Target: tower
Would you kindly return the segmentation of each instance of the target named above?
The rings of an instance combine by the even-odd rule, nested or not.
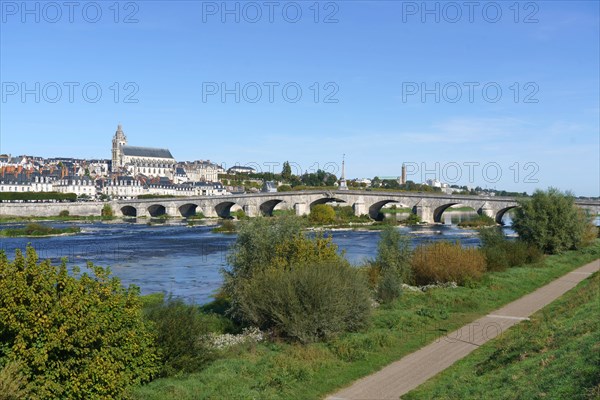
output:
[[[404,163],[403,162],[402,167],[401,184],[404,185],[406,184],[406,167]]]
[[[343,156],[342,167],[342,169],[339,187],[339,190],[348,190],[348,189],[345,178],[345,153]]]
[[[119,124],[116,132],[113,138],[112,143],[112,172],[114,173],[119,171],[120,167],[122,167],[122,146],[127,145],[127,139],[122,129],[121,123]]]

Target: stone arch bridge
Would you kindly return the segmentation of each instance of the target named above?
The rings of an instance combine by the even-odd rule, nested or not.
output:
[[[271,215],[276,206],[280,209],[294,210],[297,215],[306,215],[314,205],[333,202],[343,205],[352,206],[356,215],[368,215],[373,219],[381,219],[380,209],[387,204],[395,204],[401,207],[409,208],[425,222],[441,222],[443,212],[454,204],[473,208],[480,214],[490,216],[500,223],[505,212],[518,205],[514,197],[491,197],[464,195],[444,195],[437,193],[365,191],[303,191],[292,192],[265,193],[177,198],[138,199],[134,200],[117,200],[109,203],[117,216],[146,217],[159,217],[165,215],[176,217],[187,217],[201,212],[208,217],[228,217],[233,207],[241,207],[248,216]],[[66,209],[71,215],[98,216],[106,203],[98,202],[79,202],[77,203],[0,203],[0,215],[13,216],[55,216]],[[596,216],[600,211],[600,200],[576,200],[576,204]]]
[[[493,217],[499,224],[507,211],[518,206],[515,198],[509,197],[466,195],[445,195],[437,193],[408,192],[358,191],[303,191],[301,192],[283,192],[194,197],[113,201],[111,204],[117,215],[136,217],[159,217],[165,215],[187,217],[201,212],[207,217],[228,217],[233,207],[237,205],[250,217],[262,215],[272,215],[274,208],[295,211],[296,215],[306,215],[314,205],[333,202],[353,207],[355,215],[368,215],[373,219],[381,219],[380,209],[389,203],[409,208],[420,217],[423,222],[433,223],[442,221],[442,213],[454,204],[474,208],[479,214]],[[596,215],[600,210],[600,201],[588,201],[576,200],[577,205],[590,211]]]

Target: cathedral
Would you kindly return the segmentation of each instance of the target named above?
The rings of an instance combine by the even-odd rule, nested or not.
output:
[[[142,175],[153,178],[156,177],[166,177],[172,180],[175,173],[176,165],[176,161],[173,157],[168,149],[131,146],[127,145],[127,139],[120,124],[113,138],[112,145],[112,173],[122,173],[133,176]]]

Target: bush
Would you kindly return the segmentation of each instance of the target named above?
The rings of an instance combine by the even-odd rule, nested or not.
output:
[[[399,297],[401,293],[401,287],[402,283],[412,283],[411,256],[410,240],[407,236],[403,235],[395,228],[391,226],[387,226],[381,231],[376,258],[373,265],[380,271],[381,279],[378,283],[377,290],[378,299],[383,302],[389,302]]]
[[[115,215],[114,214],[113,210],[110,204],[105,204],[102,209],[101,212],[101,217],[106,218],[111,218]]]
[[[282,216],[276,219],[256,218],[241,223],[237,239],[228,257],[231,268],[223,271],[224,279],[223,292],[230,301],[230,312],[234,317],[265,329],[273,328],[276,334],[306,342],[328,337],[344,330],[357,329],[366,322],[364,309],[369,309],[368,288],[362,272],[352,268],[337,252],[337,248],[330,239],[320,235],[310,238],[304,235],[302,219],[295,217]]]
[[[49,260],[39,262],[33,247],[28,247],[25,256],[17,249],[14,261],[9,261],[4,253],[0,254],[0,359],[19,360],[24,364],[22,370],[30,384],[32,397],[43,399],[68,398],[122,398],[127,387],[146,381],[156,372],[158,359],[150,329],[143,319],[138,288],[124,289],[119,280],[111,277],[109,271],[88,263],[91,274],[82,274],[75,268],[72,275],[68,274],[65,261],[58,267],[52,266]]]
[[[316,224],[330,224],[334,222],[336,217],[335,211],[331,205],[325,204],[318,204],[313,206],[309,215],[309,222]]]
[[[263,329],[272,329],[276,335],[293,339],[305,343],[331,338],[343,332],[358,330],[366,326],[370,312],[369,294],[367,285],[363,274],[345,262],[293,266],[287,269],[271,269],[259,272],[244,285],[242,292],[241,311],[247,320]]]
[[[58,216],[61,217],[68,217],[70,214],[71,213],[67,210],[64,210],[60,211],[60,212]]]
[[[286,192],[291,191],[293,190],[291,186],[289,185],[281,185],[277,187],[277,191],[280,192]]]
[[[208,318],[198,307],[186,304],[180,299],[167,299],[149,306],[146,310],[146,317],[154,324],[158,347],[160,351],[162,368],[160,372],[161,376],[169,376],[181,371],[186,372],[194,372],[199,370],[214,356],[204,337],[210,332]]]
[[[232,214],[239,220],[241,220],[246,218],[246,214],[244,210],[242,209],[240,209],[236,211]]]
[[[421,222],[421,218],[418,215],[411,212],[407,218],[401,221],[402,224],[411,225],[416,225],[420,223]]]
[[[518,234],[521,240],[536,246],[545,253],[552,254],[583,247],[587,244],[586,240],[591,230],[591,223],[586,214],[575,205],[573,196],[569,193],[562,193],[557,189],[551,188],[547,191],[536,191],[531,198],[518,200],[520,207],[516,209],[512,227]]]
[[[479,231],[480,238],[482,242],[482,250],[485,256],[486,260],[487,269],[491,271],[502,271],[507,268],[527,264],[534,263],[540,260],[543,254],[538,248],[533,245],[517,240],[508,240],[500,230],[496,228],[484,228]]]
[[[416,247],[411,261],[416,284],[423,285],[436,283],[455,282],[460,285],[468,284],[480,278],[483,274],[486,268],[486,261],[482,252],[476,248],[463,248],[458,242],[452,243],[444,241],[423,245]]]

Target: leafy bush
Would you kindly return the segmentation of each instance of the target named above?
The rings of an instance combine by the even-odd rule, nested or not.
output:
[[[377,254],[373,267],[379,270],[381,278],[377,285],[377,296],[380,301],[385,302],[389,302],[399,297],[401,293],[401,287],[402,283],[412,283],[411,256],[412,256],[410,240],[407,236],[403,235],[395,228],[391,226],[387,226],[381,231]]]
[[[411,225],[416,225],[420,223],[421,222],[421,218],[418,215],[411,212],[407,218],[401,221],[402,224]]]
[[[587,232],[592,230],[590,220],[585,213],[578,209],[574,202],[573,196],[568,192],[564,193],[555,188],[551,188],[546,191],[536,191],[531,198],[518,200],[520,207],[516,209],[512,226],[522,240],[536,246],[544,252],[550,254],[559,253],[567,250],[580,248],[586,245]]]
[[[461,285],[468,284],[480,278],[486,269],[486,261],[482,252],[476,248],[463,248],[458,242],[452,243],[444,241],[435,243],[425,244],[417,247],[414,251],[412,259],[412,266],[416,284],[423,285],[434,283],[455,282]]]
[[[32,397],[43,399],[68,398],[121,398],[127,387],[148,380],[157,370],[158,359],[149,326],[143,320],[138,288],[123,289],[119,280],[110,276],[110,271],[88,263],[92,275],[82,274],[75,268],[72,275],[68,275],[65,261],[58,267],[51,265],[49,260],[39,262],[33,247],[28,247],[25,256],[17,249],[14,261],[9,261],[4,253],[0,253],[0,359],[19,360],[23,363],[22,371],[30,383]]]
[[[329,224],[334,222],[336,217],[335,211],[331,205],[325,204],[318,204],[313,206],[309,215],[309,222],[316,224]]]
[[[68,217],[70,214],[71,213],[67,210],[64,210],[60,211],[58,216],[61,217]]]
[[[244,210],[242,209],[240,209],[236,211],[232,214],[239,220],[244,219],[246,218],[246,214]]]
[[[220,225],[212,229],[212,232],[219,233],[235,233],[237,228],[236,223],[230,220],[224,220]]]
[[[537,247],[519,240],[508,240],[500,230],[496,228],[484,228],[479,231],[480,238],[482,242],[482,250],[485,256],[486,260],[487,269],[491,271],[502,271],[507,268],[527,264],[534,263],[540,260],[543,254]]]
[[[157,339],[157,345],[160,350],[162,368],[160,372],[161,376],[169,376],[181,371],[186,372],[192,372],[200,370],[214,356],[204,336],[211,332],[210,327],[209,316],[202,313],[199,307],[188,305],[179,299],[167,299],[157,303],[153,304],[146,308],[146,317],[153,322]]]
[[[350,266],[337,252],[337,248],[330,239],[320,235],[310,238],[303,233],[303,224],[300,218],[283,216],[276,219],[256,218],[241,223],[237,239],[228,258],[231,269],[225,270],[223,291],[231,303],[230,312],[235,317],[264,329],[274,328],[276,334],[306,342],[328,337],[344,330],[357,329],[365,323],[369,308],[368,289],[363,274]]]
[[[115,215],[114,214],[113,210],[110,204],[105,204],[102,209],[101,212],[101,217],[107,218],[111,218]]]
[[[366,326],[370,312],[369,294],[367,285],[363,274],[345,262],[293,266],[287,269],[270,269],[259,272],[243,286],[242,294],[241,310],[246,320],[263,329],[272,329],[276,335],[291,338],[304,343],[327,339],[347,331],[356,331]]]
[[[293,190],[291,186],[289,185],[281,185],[277,187],[277,191],[280,192],[286,192],[291,191]]]

